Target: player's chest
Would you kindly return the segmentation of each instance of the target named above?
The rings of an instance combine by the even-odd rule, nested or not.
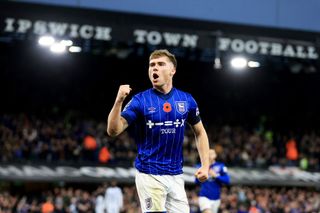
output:
[[[188,115],[189,109],[188,102],[184,100],[169,101],[161,100],[154,100],[146,103],[143,111],[143,115],[146,120],[149,120],[153,122],[166,122],[162,124],[165,125],[178,125],[173,123],[175,122],[184,122]]]

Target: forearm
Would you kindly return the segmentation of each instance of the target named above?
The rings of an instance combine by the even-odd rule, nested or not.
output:
[[[201,133],[197,135],[196,142],[197,147],[200,158],[202,168],[203,167],[207,167],[209,169],[210,164],[209,161],[209,144],[207,135],[205,131],[202,131]]]
[[[107,132],[109,135],[113,137],[119,135],[123,130],[123,124],[121,120],[121,111],[123,103],[123,101],[120,101],[116,100],[110,112],[108,117]]]

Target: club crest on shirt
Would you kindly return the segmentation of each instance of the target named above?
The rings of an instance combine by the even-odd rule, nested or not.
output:
[[[145,201],[146,209],[148,209],[148,210],[152,208],[153,203],[152,202],[152,198],[150,197],[148,198],[146,198]]]
[[[176,110],[181,114],[182,114],[186,113],[187,109],[186,110],[187,106],[187,105],[186,101],[177,101],[175,102]]]

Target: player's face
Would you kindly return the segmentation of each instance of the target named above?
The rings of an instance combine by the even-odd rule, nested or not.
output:
[[[164,56],[161,57],[152,59],[149,62],[149,69],[148,74],[149,72],[149,78],[152,83],[153,87],[160,88],[165,87],[163,86],[172,84],[172,78],[175,73],[175,68],[173,64],[168,57]]]

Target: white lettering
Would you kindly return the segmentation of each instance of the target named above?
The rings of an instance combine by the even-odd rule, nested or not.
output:
[[[46,22],[39,20],[37,21],[36,21],[34,25],[33,32],[38,35],[43,35],[47,33],[47,31]]]
[[[165,121],[164,124],[166,126],[172,126],[173,125],[173,121]]]
[[[13,18],[6,18],[5,21],[6,25],[4,31],[5,32],[14,32],[14,28],[13,23],[14,25],[15,19]]]
[[[161,34],[159,32],[155,31],[152,31],[148,33],[147,38],[148,43],[152,45],[157,45],[161,43],[162,39]]]
[[[308,50],[308,58],[313,59],[318,59],[319,57],[318,53],[315,52],[315,47],[311,46],[309,46],[307,50]]]
[[[244,52],[250,54],[254,54],[258,53],[264,55],[280,56],[289,57],[303,58],[314,59],[318,59],[319,57],[318,53],[316,52],[316,48],[313,46],[306,46],[290,44],[283,44],[275,42],[271,42],[250,40],[246,41],[238,38],[233,39],[225,37],[221,37],[223,38],[218,38],[219,46],[218,44],[218,49],[222,51],[226,51],[230,50],[237,53],[241,53]]]
[[[70,37],[74,38],[78,38],[79,36],[78,32],[79,26],[80,25],[75,24],[71,24],[70,27],[70,31],[71,29],[70,33]]]
[[[265,55],[268,54],[268,49],[270,46],[270,44],[266,42],[259,42],[260,51],[260,55],[261,54]]]
[[[135,43],[136,41],[136,43],[140,43],[142,44],[146,42],[145,37],[147,33],[147,31],[143,30],[138,30],[140,29],[134,31],[134,35],[137,36]]]
[[[185,123],[185,119],[181,119],[181,121],[178,119],[175,120],[177,121],[171,121],[157,122],[155,123],[150,120],[147,120],[149,121],[145,124],[149,127],[150,130],[153,126],[171,126],[175,125],[175,127],[183,127]]]
[[[258,46],[257,42],[253,41],[254,40],[250,40],[246,42],[245,45],[245,49],[247,53],[251,54],[255,54],[258,50],[259,47]]]
[[[306,58],[307,56],[307,54],[305,52],[305,48],[302,46],[298,46],[296,47],[297,51],[296,56],[299,58]]]
[[[97,40],[103,40],[107,41],[112,39],[110,38],[112,38],[110,34],[112,30],[110,27],[103,27],[97,26],[96,29],[96,34],[94,38]]]
[[[168,128],[166,129],[160,129],[161,134],[175,134],[176,133],[176,129],[174,128]]]
[[[278,56],[282,55],[282,45],[278,43],[272,43],[271,46],[271,55]]]
[[[196,35],[192,35],[184,34],[183,37],[183,41],[182,46],[185,47],[190,47],[195,48],[197,46],[198,36]]]
[[[244,42],[244,41],[240,39],[234,39],[231,44],[231,47],[233,51],[239,53],[244,51],[244,45],[245,47]]]
[[[292,46],[293,45],[287,45],[284,50],[283,52],[283,56],[291,57],[295,57],[295,52]]]
[[[31,28],[32,24],[33,23],[29,20],[23,19],[19,19],[18,22],[18,28],[17,32],[20,33],[25,33]]]
[[[167,33],[163,33],[163,36],[167,45],[176,46],[178,46],[181,39],[181,34]]]
[[[148,120],[147,124],[146,125],[150,127],[148,128],[152,128],[154,125],[153,121],[152,123],[151,120]]]
[[[180,119],[176,119],[176,121],[172,124],[176,125],[174,126],[177,127],[182,123],[178,120]]]
[[[231,41],[231,39],[229,38],[220,38],[219,41],[219,50],[223,51],[227,51],[229,48]]]
[[[48,26],[50,31],[50,35],[51,34],[55,36],[62,36],[66,34],[66,31],[68,27],[68,25],[69,24],[65,23],[49,22]]]
[[[87,39],[89,39],[93,37],[93,26],[89,25],[85,25],[81,26],[79,31],[80,35],[80,37]]]
[[[172,46],[178,46],[179,44],[184,47],[192,47],[192,48],[197,46],[198,36],[196,35],[183,34],[166,32],[162,33],[161,33],[157,31],[151,31],[149,32],[145,30],[138,29],[133,32],[133,33],[135,37],[135,41],[136,43],[140,43],[142,44],[147,43],[151,45],[157,45],[161,44],[164,40],[165,45]]]

